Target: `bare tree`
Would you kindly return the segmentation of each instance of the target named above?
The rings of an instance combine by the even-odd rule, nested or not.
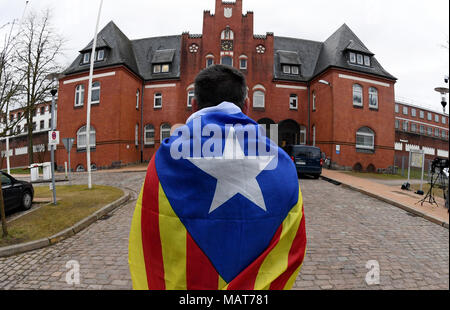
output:
[[[18,51],[17,55],[18,59],[17,71],[24,75],[24,86],[26,98],[25,97],[24,113],[27,121],[28,147],[29,164],[34,163],[33,152],[33,124],[32,119],[36,112],[36,105],[49,99],[52,81],[45,79],[48,75],[62,70],[62,66],[58,64],[57,59],[62,53],[63,46],[65,42],[64,38],[51,26],[51,11],[47,9],[39,14],[32,12],[28,15],[24,22],[20,36]]]
[[[13,130],[22,118],[18,117],[10,119],[9,114],[10,110],[20,107],[20,99],[23,92],[23,88],[22,84],[24,80],[24,76],[19,73],[15,68],[16,63],[17,61],[16,52],[18,41],[18,37],[12,34],[15,22],[11,22],[0,27],[0,30],[7,30],[5,37],[0,46],[0,137],[2,138],[14,134]],[[0,214],[2,225],[3,237],[8,235],[6,223],[5,211],[1,183],[0,181]],[[8,26],[10,27],[8,31]]]

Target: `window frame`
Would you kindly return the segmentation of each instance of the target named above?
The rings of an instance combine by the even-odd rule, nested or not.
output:
[[[356,149],[369,150],[374,151],[375,149],[375,138],[376,134],[375,133],[371,128],[367,127],[363,127],[359,129],[358,129],[356,133],[356,144],[355,142]],[[358,144],[358,136],[371,137],[372,142],[371,145],[362,144]],[[361,131],[364,129],[369,129],[367,130],[371,132],[370,133],[364,132]],[[366,142],[365,140],[364,138],[364,142]]]
[[[144,128],[144,145],[147,146],[154,146],[155,144],[155,130],[153,125],[151,124],[147,124]],[[147,134],[149,133],[153,133],[153,137],[151,138],[147,138]]]
[[[369,108],[376,109],[380,108],[379,107],[379,100],[378,89],[374,87],[369,87]],[[373,98],[376,98],[376,105],[372,105],[372,102]]]
[[[363,86],[359,84],[353,84],[352,88],[353,96],[353,106],[358,107],[363,107],[364,105],[364,95]],[[358,89],[360,90],[361,103],[360,104],[355,102],[355,94],[358,93],[354,91]]]
[[[104,49],[100,49],[96,51],[96,61],[103,61],[105,58],[105,51]],[[102,55],[101,57],[99,56]]]
[[[314,90],[312,93],[312,110],[313,112],[317,110],[316,109],[317,99],[316,94]]]
[[[289,104],[290,110],[298,110],[298,105],[299,107],[298,100],[298,95],[296,94],[291,94],[289,98]],[[295,101],[295,107],[292,103],[294,99]]]
[[[86,125],[84,125],[78,129],[76,134],[77,150],[78,151],[82,151],[87,149],[86,140],[87,136]],[[90,144],[89,146],[91,150],[96,148],[96,131],[94,127],[90,125]],[[84,144],[80,143],[80,136],[81,136],[83,135],[85,136],[84,140],[85,138]],[[92,134],[93,136],[94,139],[92,139]],[[82,131],[84,128],[84,132]]]
[[[353,64],[356,64],[356,53],[352,52],[350,52],[349,55],[349,62]]]
[[[163,94],[161,92],[158,92],[154,93],[154,108],[157,109],[161,109],[163,105]],[[156,103],[159,98],[160,102],[160,105],[157,106]]]
[[[253,108],[255,108],[260,109],[265,108],[265,92],[261,90],[255,90],[253,93],[253,105],[252,103]],[[262,98],[262,106],[255,106],[255,102],[257,102],[256,98]]]
[[[164,140],[170,137],[170,135],[171,127],[169,123],[163,123],[162,125],[161,123],[160,130],[160,144],[162,144]],[[166,133],[167,135],[167,131],[169,133],[168,137],[164,138],[163,139],[163,134]],[[168,128],[164,128],[162,127],[166,126],[167,124]]]
[[[193,90],[188,90],[187,95],[187,108],[192,108],[192,100],[195,96],[195,91]]]
[[[82,63],[84,64],[88,64],[90,61],[91,53],[88,52],[83,54]]]
[[[247,70],[248,68],[248,59],[246,57],[242,57],[242,55],[239,59],[239,69],[242,70]],[[243,66],[243,61],[245,64],[245,66]]]
[[[75,99],[74,106],[76,107],[80,107],[84,106],[85,87],[84,84],[78,84],[75,89]],[[42,110],[40,110],[40,114],[42,115]],[[81,104],[80,102],[81,99]]]
[[[232,56],[228,55],[222,55],[220,59],[220,64],[224,65],[233,66],[234,62],[234,60]],[[224,63],[224,59],[229,59],[231,60],[231,64],[226,64]]]
[[[140,104],[140,89],[137,89],[136,92],[136,110],[139,110]]]
[[[100,103],[101,87],[101,83],[98,81],[96,81],[92,83],[91,96],[91,105],[95,104],[99,104]],[[94,101],[93,99],[94,97],[93,95],[95,91],[98,91],[98,100]],[[98,87],[97,85],[98,83]]]

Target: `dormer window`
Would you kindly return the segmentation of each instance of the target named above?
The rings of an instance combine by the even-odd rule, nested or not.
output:
[[[96,53],[97,57],[96,58],[97,61],[103,61],[104,59],[104,51],[102,48],[100,51],[99,49]]]
[[[283,74],[290,75],[300,75],[300,71],[301,61],[298,52],[294,51],[290,51],[278,50],[277,53],[279,60],[281,71]]]
[[[354,40],[350,40],[349,43],[345,49],[348,53],[348,60],[350,64],[355,64],[363,66],[370,67],[371,65],[371,57],[375,55],[364,46],[363,47],[362,43],[355,42]]]
[[[153,74],[168,73],[170,72],[172,64],[175,54],[175,50],[171,49],[167,49],[165,50],[157,50],[154,54],[152,60],[153,69],[152,70]]]
[[[170,64],[158,64],[153,66],[153,73],[157,74],[160,73],[166,73],[170,72]]]
[[[283,65],[283,72],[284,74],[299,75],[299,66],[291,65]]]
[[[90,53],[84,53],[83,58],[83,63],[89,63],[90,59]]]

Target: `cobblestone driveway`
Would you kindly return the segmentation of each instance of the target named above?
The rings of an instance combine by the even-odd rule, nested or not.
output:
[[[301,184],[304,197],[308,246],[307,255],[301,272],[293,289],[449,289],[449,230],[420,218],[410,216],[405,212],[392,206],[361,194],[321,180],[302,179]],[[73,237],[51,247],[7,258],[0,258],[0,289],[132,289],[127,260],[128,234],[135,202],[134,200],[113,213],[110,218],[98,222]],[[97,184],[106,184],[127,187],[139,191],[146,173],[95,173],[92,181]],[[66,263],[72,259],[80,263],[80,285],[69,286],[65,280],[67,270]],[[365,280],[368,270],[365,263],[370,260],[378,260],[380,271],[380,284],[369,286]],[[78,174],[75,183],[82,182]]]

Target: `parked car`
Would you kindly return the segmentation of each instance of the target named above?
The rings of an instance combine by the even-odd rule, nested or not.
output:
[[[303,145],[291,145],[287,146],[286,150],[288,154],[294,162],[297,169],[297,174],[307,174],[312,175],[316,180],[320,176],[322,172],[322,168],[324,161],[323,155],[320,148],[311,146]]]
[[[21,208],[27,210],[31,208],[34,194],[34,190],[32,184],[28,182],[24,181],[18,180],[6,173],[0,170],[0,175],[2,184],[2,188],[3,198],[5,206],[5,211],[9,211],[14,209]]]

